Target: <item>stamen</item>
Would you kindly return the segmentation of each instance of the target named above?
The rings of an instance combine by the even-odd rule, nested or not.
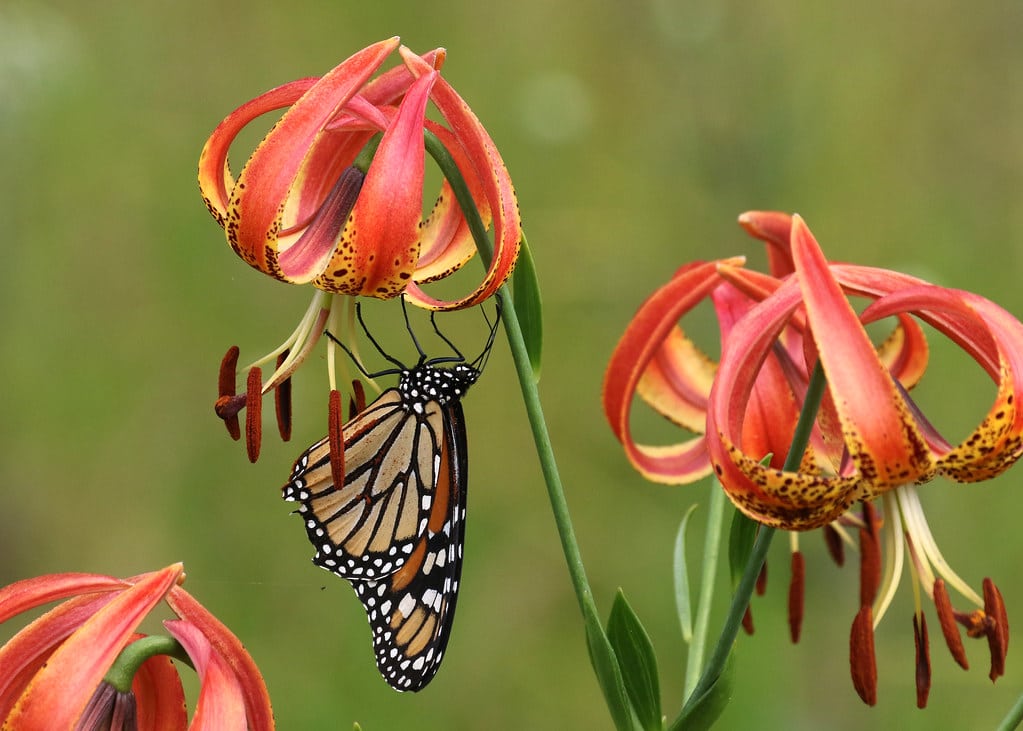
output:
[[[929,643],[925,616],[920,612],[913,615],[914,636],[916,655],[916,685],[917,707],[921,709],[926,707],[928,697],[931,684],[931,669],[929,653]]]
[[[353,419],[357,414],[362,412],[366,407],[366,400],[365,391],[362,382],[357,379],[352,379],[352,395],[350,401],[350,412],[349,419]]]
[[[276,417],[280,435],[283,441],[288,442],[291,436],[292,418],[291,383],[290,377],[283,381],[274,389]],[[276,365],[279,369],[287,357],[289,351],[285,350],[278,356]]]
[[[255,463],[258,459],[261,441],[261,423],[262,389],[261,368],[255,367],[250,370],[247,377],[246,414],[246,443],[249,461]]]
[[[880,581],[881,571],[880,542],[878,534],[878,519],[876,510],[870,502],[864,502],[863,507],[865,526],[859,530],[861,554],[860,575],[860,601],[861,607],[871,605],[876,597]]]
[[[1007,615],[1001,593],[990,578],[985,578],[983,582],[984,604],[984,611],[989,620],[989,629],[987,635],[991,657],[991,666],[989,676],[992,682],[1004,674],[1008,640],[1008,626]]]
[[[852,625],[850,637],[850,660],[851,674],[854,687],[859,696],[867,705],[874,706],[877,701],[877,676],[872,611],[869,603],[860,607]]]
[[[943,635],[950,652],[955,660],[964,670],[970,668],[956,621],[955,615],[944,581],[940,578],[934,581],[932,593]]]
[[[844,565],[844,547],[841,536],[837,530],[833,525],[829,524],[823,528],[823,534],[828,552],[834,562],[840,567]]]
[[[336,389],[332,389],[329,396],[328,443],[332,477],[336,490],[340,490],[345,478],[344,447],[343,427],[341,415],[341,395]]]
[[[236,346],[231,346],[223,357],[220,368],[218,382],[218,398],[215,403],[215,411],[219,417],[223,419],[226,427],[232,439],[236,440],[240,439],[240,425],[237,414],[241,407],[232,410],[231,403],[235,400],[236,392],[236,371],[240,349]]]
[[[750,605],[747,607],[742,620],[742,626],[747,635],[754,635],[754,624]]]
[[[791,554],[791,578],[788,597],[788,617],[791,641],[795,644],[799,641],[804,613],[805,585],[805,560],[803,555],[800,551],[796,551]]]

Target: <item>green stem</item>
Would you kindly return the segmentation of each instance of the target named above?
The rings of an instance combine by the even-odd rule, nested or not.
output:
[[[761,526],[741,579],[735,591],[720,636],[706,667],[692,692],[687,698],[675,727],[680,727],[681,723],[694,708],[696,703],[711,689],[721,675],[736,638],[742,618],[749,604],[757,578],[764,563],[775,529],[767,526]],[[797,471],[807,446],[826,383],[819,361],[811,376],[800,415],[783,468],[786,471]]]
[[[724,508],[726,500],[724,492],[716,482],[712,486],[709,504],[703,556],[699,599],[693,633],[687,657],[684,691],[683,698],[689,698],[696,685],[704,660],[715,579],[715,569],[718,559],[722,532]]]
[[[1019,698],[999,725],[996,731],[1011,731],[1018,728],[1023,718],[1023,695]]]
[[[506,304],[502,316],[541,467],[572,583],[584,616],[597,618],[597,612],[576,539],[545,420],[528,352],[517,316],[509,287],[503,284],[499,293]],[[493,257],[493,247],[465,181],[450,154],[438,138],[430,130],[425,130],[425,148],[435,160],[450,184],[470,228],[484,265],[488,267]]]
[[[182,661],[191,666],[192,662],[183,648],[177,640],[171,637],[160,635],[154,635],[141,638],[127,645],[120,653],[105,676],[103,680],[120,692],[127,693],[131,691],[133,678],[142,664],[151,657],[158,655],[167,655]]]

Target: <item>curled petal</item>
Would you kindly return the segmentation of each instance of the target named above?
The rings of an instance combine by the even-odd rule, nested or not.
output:
[[[273,714],[267,689],[258,668],[240,641],[231,631],[181,587],[174,587],[167,596],[167,602],[181,618],[198,628],[213,648],[225,661],[240,684],[245,704],[248,727],[254,731],[274,728]]]
[[[792,248],[808,320],[828,383],[828,388],[842,426],[844,442],[857,469],[867,495],[873,497],[894,486],[929,478],[935,472],[927,444],[909,413],[909,409],[888,372],[878,359],[874,347],[828,266],[826,259],[802,219],[794,215],[792,231]]]
[[[137,704],[137,722],[139,731],[166,731],[186,728],[188,721],[184,693],[181,682],[181,678],[171,659],[166,656],[158,655],[148,658],[140,667],[133,679],[132,688]]]
[[[145,576],[132,586],[120,592],[90,617],[64,642],[56,649],[25,689],[7,720],[12,728],[70,728],[82,713],[94,691],[143,618],[158,604],[183,575],[182,564],[177,564]]]
[[[276,238],[282,227],[282,201],[286,201],[311,147],[335,114],[353,97],[398,45],[398,38],[392,38],[372,45],[358,52],[311,85],[292,105],[253,153],[231,191],[226,210],[226,229],[229,242],[238,254],[255,268],[279,278]]]
[[[522,234],[517,202],[511,179],[495,144],[467,104],[442,77],[438,77],[430,97],[452,131],[459,139],[467,160],[471,162],[494,221],[494,253],[486,274],[480,285],[470,294],[457,300],[443,301],[426,295],[417,284],[411,284],[406,291],[409,299],[419,306],[437,310],[451,310],[471,307],[493,296],[510,275],[517,257]],[[401,54],[410,71],[418,77],[432,68],[423,59],[402,48]]]
[[[703,439],[698,437],[672,446],[653,446],[637,444],[631,436],[630,417],[634,394],[643,375],[681,316],[701,301],[720,283],[714,262],[702,262],[681,269],[670,282],[655,292],[640,308],[616,347],[605,375],[603,397],[605,415],[615,435],[623,445],[630,461],[647,479],[672,484],[691,482],[709,472]],[[674,369],[675,373],[684,373],[686,369]]]
[[[181,644],[193,662],[201,683],[200,690],[191,727],[199,731],[221,729],[242,729],[247,727],[244,698],[238,681],[225,661],[212,647],[210,643],[198,628],[183,620],[169,620],[164,622],[164,626]]]

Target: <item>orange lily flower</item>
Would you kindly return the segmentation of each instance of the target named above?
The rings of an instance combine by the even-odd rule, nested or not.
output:
[[[284,440],[291,432],[287,381],[327,328],[344,340],[346,323],[335,312],[348,295],[389,299],[403,294],[413,304],[436,311],[472,307],[492,296],[512,273],[522,235],[513,185],[496,146],[471,109],[439,73],[447,54],[442,48],[420,56],[399,45],[397,36],[366,47],[320,78],[299,79],[268,91],[236,109],[212,132],[199,160],[199,185],[207,207],[226,233],[229,244],[245,262],[280,281],[312,285],[319,290],[297,330],[274,352],[241,370],[248,375],[245,395],[235,394],[236,351],[229,351],[222,368],[217,410],[234,438],[240,438],[239,411],[248,405],[246,432],[251,460],[258,456],[260,396],[274,390],[278,400],[278,420]],[[440,300],[425,293],[420,285],[452,275],[474,255],[477,246],[448,179],[443,181],[431,215],[422,216],[427,131],[447,150],[462,176],[484,226],[493,228],[494,252],[486,273],[476,289],[455,300]],[[259,144],[236,179],[228,165],[228,150],[240,131],[260,115],[287,107],[287,111]],[[395,49],[403,63],[372,78]],[[263,383],[260,366],[277,358],[273,375]],[[432,102],[443,122],[426,118],[428,102]]]
[[[55,574],[20,581],[0,589],[0,622],[53,601],[66,600],[20,630],[0,650],[0,718],[5,719],[1,728],[67,728],[210,729],[233,728],[272,729],[274,725],[269,699],[259,670],[233,634],[179,586],[185,576],[180,563],[161,570],[126,579],[90,574]],[[180,618],[163,622],[200,675],[201,686],[193,719],[189,726],[180,677],[167,655],[142,653],[122,688],[110,679],[113,665],[146,636],[136,633],[137,626],[163,600]]]
[[[680,401],[701,406],[692,414],[705,417],[698,442],[727,494],[740,510],[761,523],[797,532],[826,526],[831,547],[838,547],[848,525],[859,528],[862,553],[860,610],[854,621],[850,647],[854,685],[865,702],[876,702],[873,631],[893,599],[907,551],[913,578],[935,602],[944,637],[956,661],[968,667],[956,622],[966,626],[968,636],[988,638],[992,680],[1003,673],[1008,634],[1004,606],[995,584],[985,578],[983,598],[951,570],[941,555],[926,522],[915,485],[942,474],[958,481],[977,481],[998,475],[1019,458],[1023,441],[1023,415],[1015,407],[1023,388],[1023,324],[993,303],[975,294],[938,287],[908,275],[881,269],[828,262],[801,217],[753,211],[739,218],[746,230],[768,243],[774,277],[745,270],[734,260],[716,261],[710,288],[720,320],[720,301],[740,301],[739,315],[724,326],[721,364],[714,370],[673,328],[682,309],[651,305],[659,293],[646,302],[613,356],[605,384],[605,409],[630,458],[647,477],[663,482],[688,483],[704,472],[670,460],[683,448],[634,445],[628,431],[628,408],[635,390],[670,418]],[[926,342],[915,316],[959,344],[999,386],[988,416],[967,439],[955,446],[941,437],[908,395],[928,364]],[[828,385],[800,471],[783,473],[781,466],[812,368],[819,359]],[[925,706],[931,678],[926,624],[919,604],[914,616],[918,669],[918,705]],[[802,608],[802,558],[793,539],[793,597],[790,604],[793,639],[798,639]],[[895,316],[894,334],[878,348],[873,345],[863,325]],[[645,319],[667,318],[649,343],[631,331]],[[945,585],[953,586],[976,609],[960,613],[953,609]],[[881,550],[882,531],[893,547],[882,577]],[[857,315],[846,296],[869,298],[873,303]],[[870,501],[880,498],[883,521]],[[710,390],[693,390],[696,379]],[[644,391],[643,380],[660,386]],[[862,514],[851,510],[862,501]],[[696,393],[700,400],[678,396]]]

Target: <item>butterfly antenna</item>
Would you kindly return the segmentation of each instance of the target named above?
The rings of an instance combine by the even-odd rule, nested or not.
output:
[[[440,331],[435,319],[436,311],[431,311],[430,320],[434,330],[438,337],[446,343],[456,355],[456,358],[444,359],[445,361],[454,362],[464,362],[465,360],[464,356],[454,343]]]
[[[370,341],[381,355],[387,360],[396,366],[396,369],[386,369],[372,373],[368,372],[361,362],[347,345],[342,342],[328,330],[324,330],[324,334],[347,354],[359,370],[366,378],[371,379],[400,372],[406,369],[405,365],[387,353],[383,349],[369,331],[364,321],[361,310],[361,303],[356,303],[356,312],[358,321]]]

